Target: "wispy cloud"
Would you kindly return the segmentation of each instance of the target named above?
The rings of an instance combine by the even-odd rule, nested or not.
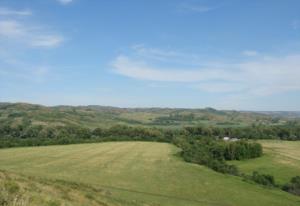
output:
[[[194,88],[207,92],[216,93],[216,92],[223,93],[233,92],[234,93],[242,92],[245,94],[259,96],[265,96],[277,93],[281,93],[293,91],[300,91],[300,82],[298,78],[300,75],[300,54],[292,54],[281,57],[263,56],[258,56],[252,61],[245,60],[230,64],[226,63],[218,62],[214,65],[210,66],[206,66],[192,67],[184,66],[180,69],[175,69],[171,67],[166,67],[136,56],[121,55],[115,58],[112,64],[113,71],[120,75],[139,80],[143,80],[155,82],[184,82]],[[170,53],[172,57],[174,53]],[[162,56],[166,56],[164,53]]]
[[[73,0],[57,0],[58,2],[64,5],[65,5],[69,4],[73,2]]]
[[[55,47],[60,45],[64,40],[62,36],[58,35],[40,35],[42,36],[37,36],[32,40],[31,45],[35,47]]]
[[[18,43],[22,43],[28,46],[35,47],[42,47],[46,48],[59,46],[63,41],[65,39],[60,35],[58,35],[52,32],[47,31],[40,26],[34,25],[34,26],[24,22],[15,20],[0,20],[0,40],[4,37],[6,42],[10,40],[13,43],[17,42]]]
[[[231,77],[227,76],[226,72],[221,70],[222,69],[217,70],[213,70],[205,69],[198,70],[176,69],[164,68],[149,66],[146,62],[134,60],[126,56],[119,56],[113,61],[112,65],[116,73],[129,77],[142,80],[158,81],[177,82],[194,82],[208,80],[219,79],[218,75],[223,76],[220,78],[226,78],[230,79]]]
[[[29,10],[15,10],[4,7],[0,7],[0,16],[28,16],[32,15],[32,12]]]
[[[0,36],[11,38],[12,38],[18,37],[26,34],[25,30],[17,21],[13,20],[0,20]]]
[[[0,18],[0,42],[7,45],[11,44],[18,45],[18,47],[26,46],[33,47],[47,48],[56,47],[60,45],[64,41],[64,37],[46,26],[40,24],[32,23],[31,19],[24,16],[31,16],[32,12],[29,10],[18,10],[10,8],[4,7],[0,7],[0,17],[5,15],[5,18]]]
[[[39,63],[37,59],[33,64],[30,60],[24,60],[24,52],[31,52],[31,50],[37,48],[41,49],[58,47],[63,43],[64,39],[62,35],[45,25],[41,24],[33,23],[32,18],[34,18],[31,11],[27,10],[18,10],[7,8],[2,8],[1,6],[0,11],[0,62],[1,66],[0,71],[0,77],[4,77],[26,80],[33,82],[42,82],[49,77],[49,67],[46,62]]]

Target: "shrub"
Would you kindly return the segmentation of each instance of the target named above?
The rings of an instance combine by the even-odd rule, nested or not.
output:
[[[293,177],[290,182],[290,183],[287,184],[283,186],[282,190],[283,188],[283,190],[293,194],[298,195],[300,196],[300,176],[295,176],[297,177]]]
[[[259,184],[267,186],[275,186],[275,181],[273,176],[268,174],[261,174],[256,171],[254,171],[251,177],[251,180]]]

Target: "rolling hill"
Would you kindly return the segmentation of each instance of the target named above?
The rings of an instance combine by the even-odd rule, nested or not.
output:
[[[0,103],[0,123],[18,124],[18,122],[27,122],[34,125],[42,125],[59,126],[72,125],[83,126],[91,128],[100,127],[108,127],[117,124],[122,124],[134,126],[161,127],[175,128],[185,126],[205,125],[225,127],[235,127],[248,126],[253,124],[276,125],[284,124],[288,121],[297,119],[296,117],[287,115],[278,116],[278,113],[271,113],[245,112],[216,110],[211,108],[199,109],[164,108],[124,108],[97,106],[59,106],[49,107],[24,103]]]

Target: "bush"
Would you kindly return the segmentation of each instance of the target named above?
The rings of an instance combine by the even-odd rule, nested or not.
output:
[[[298,195],[300,196],[300,176],[295,176],[297,177],[293,177],[290,182],[290,183],[287,184],[283,186],[282,190],[283,188],[283,190],[293,194]]]
[[[235,165],[229,165],[225,163],[227,162],[216,160],[211,160],[208,165],[208,167],[209,167],[214,170],[218,172],[226,174],[237,175],[239,174],[238,169]]]
[[[267,186],[276,186],[275,183],[274,177],[272,175],[266,174],[261,174],[256,171],[254,171],[251,177],[251,180],[259,184]]]

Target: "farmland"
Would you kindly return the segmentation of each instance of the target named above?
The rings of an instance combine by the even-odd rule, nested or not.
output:
[[[187,163],[181,160],[178,156],[179,149],[171,144],[164,143],[142,142],[109,142],[107,143],[70,145],[64,146],[57,146],[35,147],[4,149],[0,150],[0,169],[13,173],[17,173],[26,176],[38,178],[44,178],[50,181],[62,181],[86,185],[102,192],[97,197],[103,199],[97,200],[110,205],[231,205],[299,205],[300,198],[277,189],[266,188],[249,182],[244,182],[241,178],[217,173],[203,166]],[[77,189],[82,192],[86,190],[79,186]],[[53,197],[54,200],[59,197]],[[255,202],[252,201],[255,196]]]
[[[283,184],[289,181],[291,178],[300,174],[300,141],[285,141],[263,140],[258,141],[263,145],[264,149],[264,155],[260,158],[242,161],[235,161],[234,164],[238,166],[242,172],[249,174],[253,171],[258,171],[264,173],[273,175],[279,184]]]

